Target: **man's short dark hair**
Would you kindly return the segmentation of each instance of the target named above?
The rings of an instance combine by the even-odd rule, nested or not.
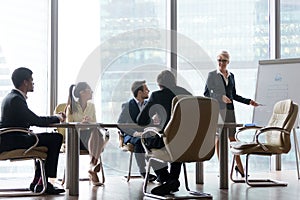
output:
[[[32,76],[33,72],[29,69],[24,67],[20,67],[20,68],[15,69],[13,73],[12,74],[11,78],[13,83],[15,87],[15,88],[19,88],[22,84],[24,80],[29,80]]]
[[[171,71],[167,70],[165,70],[161,72],[157,77],[157,82],[160,87],[167,88],[171,88],[176,86],[176,79],[174,75]]]
[[[144,80],[142,81],[135,81],[132,85],[131,90],[135,98],[136,96],[137,98],[138,92],[139,91],[143,91],[144,87],[144,84],[147,82]]]

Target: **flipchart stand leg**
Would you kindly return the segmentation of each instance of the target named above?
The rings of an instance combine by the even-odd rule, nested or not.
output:
[[[299,164],[299,157],[300,153],[298,140],[297,137],[296,129],[294,127],[293,130],[294,139],[295,149],[295,153],[296,161],[297,171],[298,179],[300,179]]]

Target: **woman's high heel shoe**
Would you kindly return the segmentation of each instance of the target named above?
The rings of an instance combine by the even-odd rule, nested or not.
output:
[[[95,172],[90,170],[88,171],[90,180],[94,186],[100,186],[104,184],[100,182],[98,177],[97,172]]]
[[[97,173],[100,172],[101,164],[99,162],[97,165],[93,167],[93,171]]]
[[[239,166],[235,166],[236,176],[237,174],[237,177],[239,172],[241,176],[243,179],[245,176],[244,172],[240,171],[238,167]]]

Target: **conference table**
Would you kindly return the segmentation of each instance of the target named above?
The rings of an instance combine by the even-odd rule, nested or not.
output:
[[[80,129],[95,128],[135,128],[142,129],[142,131],[144,127],[138,126],[135,124],[117,124],[111,123],[107,124],[103,123],[86,123],[71,122],[67,123],[57,123],[49,125],[49,127],[61,128],[65,128],[67,129],[66,140],[66,176],[66,189],[68,189],[70,197],[71,196],[78,196],[79,194],[79,156],[80,152],[79,147],[79,134],[76,133],[80,132]]]
[[[51,124],[50,127],[63,128],[67,128],[66,140],[66,144],[67,148],[66,153],[66,187],[69,191],[69,196],[78,196],[79,194],[79,138],[78,132],[82,129],[91,128],[116,128],[120,129],[131,128],[140,129],[142,130],[146,127],[142,127],[135,124],[129,124],[107,123],[85,123],[72,122],[68,123],[63,123]],[[220,153],[219,168],[220,172],[219,187],[221,189],[228,189],[228,137],[230,128],[234,128],[243,126],[243,124],[231,123],[220,123],[217,128],[221,130],[219,137],[219,149]],[[203,183],[203,163],[196,163],[196,183]]]

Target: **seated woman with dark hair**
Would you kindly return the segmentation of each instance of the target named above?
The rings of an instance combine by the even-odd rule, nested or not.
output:
[[[80,82],[75,85],[71,85],[69,91],[69,100],[66,112],[67,118],[67,122],[96,122],[96,118],[95,105],[88,100],[92,100],[93,92],[90,86],[85,82]],[[88,150],[91,159],[90,162],[90,168],[88,172],[89,173],[90,181],[96,186],[103,185],[99,181],[98,175],[97,174],[100,170],[100,166],[99,159],[104,147],[105,142],[103,138],[102,129],[95,128],[93,129],[81,130],[80,135],[80,150]],[[75,98],[79,99],[76,102]],[[104,132],[107,131],[103,129]]]

